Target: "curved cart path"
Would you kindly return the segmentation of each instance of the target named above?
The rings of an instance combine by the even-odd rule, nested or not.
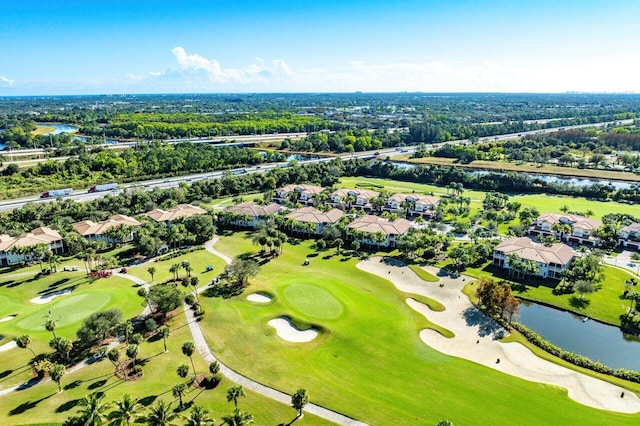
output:
[[[440,269],[429,267],[424,269],[440,278],[440,283],[425,282],[406,266],[393,266],[383,262],[381,258],[376,257],[358,263],[357,268],[389,280],[401,291],[427,296],[442,303],[447,309],[442,312],[431,311],[427,306],[412,299],[407,299],[408,304],[431,321],[456,333],[454,338],[446,338],[431,329],[421,330],[420,336],[424,343],[440,352],[472,361],[504,373],[530,381],[554,385],[567,389],[569,397],[580,403],[594,408],[625,413],[635,413],[640,411],[640,398],[634,393],[612,384],[577,372],[542,359],[538,357],[526,347],[518,343],[502,343],[494,338],[506,332],[471,304],[467,296],[460,291],[473,278],[462,276],[453,279]],[[625,392],[625,396],[621,399],[621,392]]]
[[[216,361],[220,364],[220,372],[231,381],[266,397],[270,398],[287,405],[291,404],[291,395],[285,393],[264,385],[238,373],[225,365],[216,358],[211,351],[208,345],[197,320],[194,316],[192,311],[185,303],[184,310],[196,348],[205,361],[209,363]],[[309,403],[302,410],[340,425],[349,426],[367,426],[367,424],[351,418],[313,403]],[[214,246],[218,239],[216,236],[215,238],[204,243],[206,250],[225,261],[229,265],[232,261],[230,257],[214,249]],[[201,287],[198,292],[204,291],[207,287]]]

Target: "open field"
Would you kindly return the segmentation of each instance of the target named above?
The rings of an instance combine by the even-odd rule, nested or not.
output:
[[[314,397],[315,402],[371,424],[434,424],[444,417],[456,424],[502,424],[505,418],[517,416],[522,424],[633,424],[640,418],[636,415],[618,415],[587,408],[568,399],[564,390],[520,380],[472,363],[438,353],[421,342],[418,333],[429,324],[406,304],[407,294],[397,291],[388,281],[356,269],[357,260],[328,251],[315,256],[309,241],[285,245],[283,255],[273,259],[265,259],[259,275],[252,280],[244,295],[229,299],[202,298],[207,310],[203,328],[213,350],[228,365],[261,382],[289,391],[304,385]],[[332,296],[323,298],[342,305],[342,314],[329,318],[296,299],[287,298],[287,288],[302,285],[323,289]],[[267,322],[281,316],[289,316],[302,328],[313,326],[322,332],[316,339],[308,343],[288,343],[279,338]],[[240,234],[221,237],[216,249],[231,256],[259,250]],[[273,295],[274,299],[266,306],[246,302],[246,295],[257,291]],[[301,266],[304,258],[310,258],[310,266]],[[530,410],[533,405],[545,410]],[[462,376],[465,380],[451,380]]]
[[[435,157],[412,158],[408,156],[395,157],[395,159],[406,162],[420,164],[451,165],[465,169],[478,170],[490,170],[500,172],[510,172],[508,171],[565,176],[601,179],[620,180],[636,182],[640,182],[640,175],[629,172],[594,169],[557,166],[555,165],[541,165],[530,163],[498,162],[498,161],[477,160],[469,163],[460,163],[455,159],[451,158]]]
[[[192,269],[191,276],[197,276],[199,279],[199,284],[202,285],[210,281],[224,271],[225,267],[225,263],[217,257],[202,249],[170,259],[151,262],[135,266],[128,268],[128,274],[135,276],[151,283],[151,276],[148,271],[149,266],[156,269],[153,282],[157,283],[162,282],[172,279],[173,275],[169,270],[173,264],[179,264],[183,261],[188,261]],[[179,273],[179,277],[186,277],[187,273],[182,267]],[[208,272],[206,270],[206,266],[213,266],[213,270]]]
[[[46,133],[51,132],[55,130],[55,127],[49,126],[44,126],[38,125],[36,129],[31,132],[32,135],[41,135]]]

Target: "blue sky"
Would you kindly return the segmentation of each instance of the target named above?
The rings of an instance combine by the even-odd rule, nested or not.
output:
[[[149,0],[3,0],[0,4],[0,95],[92,94],[97,93],[289,92],[414,91],[440,92],[447,91],[548,92],[581,91],[640,91],[640,0],[473,1],[469,0],[341,1]]]

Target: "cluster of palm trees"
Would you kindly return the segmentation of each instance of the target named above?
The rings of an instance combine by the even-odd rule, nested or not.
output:
[[[187,277],[191,277],[191,273],[193,269],[189,262],[185,260],[181,261],[182,262],[172,264],[169,270],[173,275],[175,281],[179,281],[179,274],[181,269],[184,269],[187,275]],[[149,272],[152,276],[153,281],[153,275],[150,270]],[[155,274],[155,267],[153,272]]]
[[[62,260],[61,256],[54,254],[48,244],[42,243],[39,244],[24,246],[15,245],[9,249],[9,253],[22,257],[24,259],[28,259],[32,261],[37,261],[40,267],[41,272],[43,272],[43,265],[45,261],[48,262],[50,271],[56,272]]]
[[[262,221],[258,227],[256,232],[253,233],[252,238],[252,244],[261,246],[261,251],[265,252],[268,247],[270,253],[278,255],[282,253],[283,246],[288,239],[286,234],[278,229],[275,219],[267,219],[269,220]]]

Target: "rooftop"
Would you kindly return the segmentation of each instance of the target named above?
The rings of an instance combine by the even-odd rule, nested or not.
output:
[[[253,202],[245,202],[226,208],[229,212],[240,215],[246,215],[252,217],[260,217],[275,214],[283,208],[279,205],[274,203],[267,205],[260,205]]]
[[[407,232],[411,228],[411,224],[408,220],[401,218],[391,221],[388,219],[370,215],[359,217],[349,224],[348,228],[363,232],[374,234],[380,232],[386,235],[401,235]]]
[[[158,222],[163,222],[172,221],[181,217],[188,217],[200,214],[205,214],[207,211],[199,207],[188,204],[181,204],[176,207],[168,210],[156,209],[150,211],[144,214]]]
[[[295,220],[299,222],[320,223],[324,224],[329,223],[337,223],[344,214],[340,209],[333,209],[327,212],[322,211],[312,207],[304,207],[293,211],[284,217]]]
[[[572,248],[566,244],[560,243],[556,243],[550,246],[547,246],[533,242],[529,237],[517,237],[504,240],[494,248],[495,250],[503,253],[506,255],[511,254],[515,254],[524,259],[547,264],[552,263],[564,265],[571,261],[574,256]]]
[[[106,220],[96,223],[90,220],[78,222],[73,225],[76,231],[83,236],[94,235],[100,235],[105,233],[110,229],[118,225],[133,226],[135,227],[143,225],[140,222],[133,218],[122,214],[117,214]]]

